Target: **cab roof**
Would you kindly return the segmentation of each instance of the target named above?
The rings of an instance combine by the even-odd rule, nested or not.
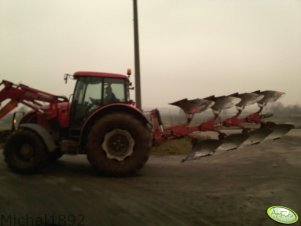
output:
[[[77,71],[79,72],[76,72],[72,75],[76,78],[81,77],[100,77],[113,78],[117,78],[128,79],[128,76],[120,74],[109,73],[101,72],[82,71]]]

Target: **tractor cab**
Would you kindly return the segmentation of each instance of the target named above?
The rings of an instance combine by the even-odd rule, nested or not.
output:
[[[95,110],[99,108],[109,104],[120,103],[129,103],[129,81],[127,76],[123,75],[107,73],[91,72],[76,72],[73,77],[77,80],[72,101],[70,114],[71,118],[71,125],[80,126],[84,119],[88,116]]]

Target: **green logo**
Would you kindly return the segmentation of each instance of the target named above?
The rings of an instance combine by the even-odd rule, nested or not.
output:
[[[294,211],[289,208],[282,206],[273,206],[269,208],[268,207],[267,212],[268,216],[275,221],[279,223],[286,224],[292,224],[298,221],[298,216]]]

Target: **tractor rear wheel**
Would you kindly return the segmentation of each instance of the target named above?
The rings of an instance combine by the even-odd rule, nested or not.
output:
[[[135,174],[146,162],[148,159],[150,151],[152,138],[150,128],[131,114],[120,112],[104,116],[95,123],[90,130],[88,136],[86,149],[87,151],[87,157],[92,166],[97,169],[97,171],[104,175],[111,176],[126,176]]]
[[[46,161],[47,157],[47,152],[44,144],[40,137],[39,137],[34,133],[30,131],[24,130],[19,130],[12,134],[8,139],[5,145],[4,150],[4,156],[9,168],[18,173],[32,173],[42,166],[42,164]]]

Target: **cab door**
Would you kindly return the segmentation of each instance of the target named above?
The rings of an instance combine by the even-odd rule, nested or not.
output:
[[[72,100],[70,116],[71,116],[71,125],[76,127],[80,127],[80,126],[84,120],[95,107],[96,106],[102,106],[103,104],[103,78],[97,77],[79,77],[76,84],[73,98]]]

